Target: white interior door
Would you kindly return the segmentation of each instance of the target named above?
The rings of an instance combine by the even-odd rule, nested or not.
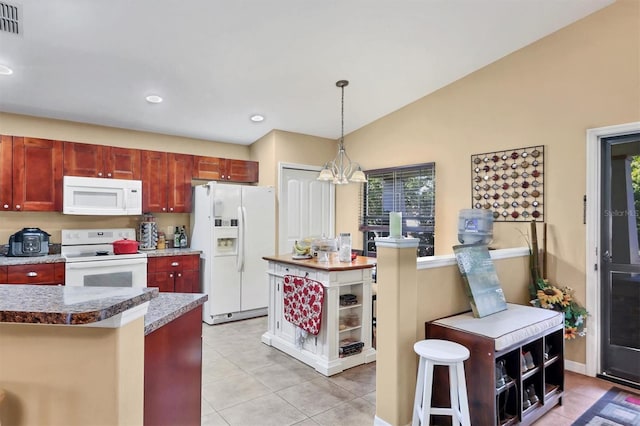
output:
[[[335,220],[335,189],[330,182],[316,180],[319,172],[319,167],[280,163],[279,188],[279,254],[290,253],[295,240],[299,240],[309,236],[334,236]]]

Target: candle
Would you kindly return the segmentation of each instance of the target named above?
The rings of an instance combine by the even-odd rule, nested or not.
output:
[[[402,212],[389,212],[389,232],[391,238],[402,238]]]

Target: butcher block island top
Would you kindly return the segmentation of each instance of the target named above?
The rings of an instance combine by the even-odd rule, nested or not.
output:
[[[294,259],[291,254],[268,256],[263,257],[264,260],[320,270],[325,271],[344,271],[371,268],[376,265],[376,259],[362,256],[359,256],[354,260],[350,262],[339,262],[337,253],[330,253],[328,262],[318,261],[315,257],[308,259]]]

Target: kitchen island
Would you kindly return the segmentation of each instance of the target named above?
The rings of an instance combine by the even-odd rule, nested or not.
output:
[[[117,288],[11,285],[0,285],[0,388],[7,393],[0,414],[0,423],[19,425],[85,425],[178,424],[171,420],[151,423],[152,418],[147,419],[146,408],[165,404],[170,398],[174,410],[191,417],[179,424],[200,424],[201,322],[192,320],[201,318],[201,306],[207,296],[200,294],[160,294],[153,288]],[[191,372],[191,379],[197,369],[197,381],[184,386],[181,382],[169,392],[163,384],[169,374]],[[184,404],[181,398],[176,398],[172,391],[192,395],[197,392],[197,403]],[[164,344],[158,345],[157,340],[167,340]],[[176,410],[175,404],[183,404]]]
[[[372,332],[372,297],[371,293],[372,269],[376,263],[375,259],[359,256],[353,262],[339,262],[336,254],[330,254],[328,262],[319,261],[315,258],[307,259],[295,259],[289,254],[264,257],[268,262],[269,303],[268,314],[268,330],[262,336],[262,342],[280,350],[311,366],[323,375],[330,376],[358,365],[375,361],[377,351],[371,346]],[[317,335],[307,332],[288,320],[293,319],[289,308],[291,300],[296,297],[292,283],[302,286],[314,286],[321,285],[323,295],[322,310],[319,320],[319,330]]]

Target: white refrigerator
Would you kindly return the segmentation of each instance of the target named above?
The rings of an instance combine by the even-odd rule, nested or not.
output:
[[[192,228],[191,247],[201,251],[201,290],[209,296],[203,307],[203,321],[209,324],[214,324],[265,315],[267,314],[268,296],[267,263],[262,257],[275,254],[275,190],[271,187],[245,186],[211,182],[194,187],[194,207],[191,219]]]

